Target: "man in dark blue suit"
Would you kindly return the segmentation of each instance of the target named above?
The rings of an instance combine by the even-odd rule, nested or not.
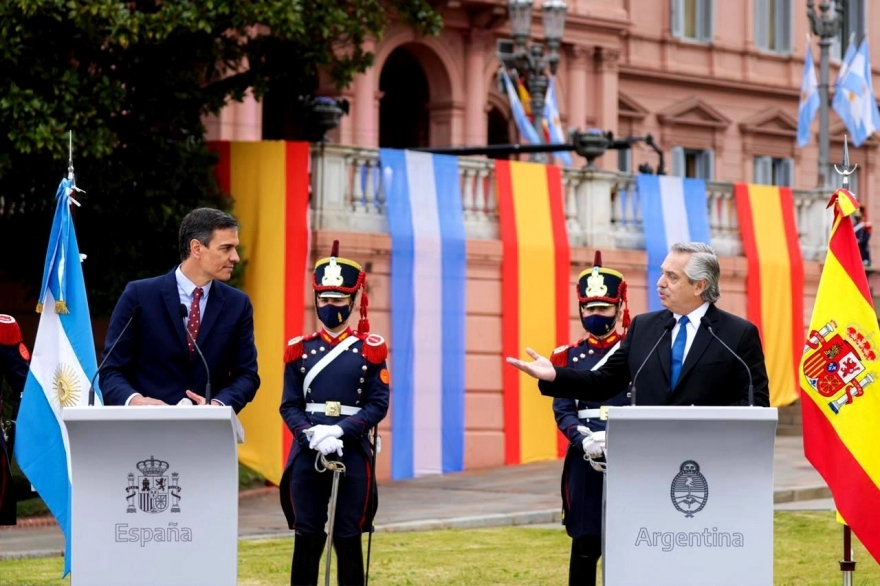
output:
[[[281,504],[291,529],[296,531],[291,570],[291,586],[315,586],[318,581],[319,566],[327,537],[324,531],[331,492],[331,472],[316,472],[318,451],[326,457],[337,457],[345,464],[345,474],[340,480],[332,539],[338,562],[338,583],[345,586],[358,586],[365,583],[361,538],[362,532],[371,531],[377,504],[373,446],[368,435],[386,416],[389,403],[389,375],[386,362],[387,347],[382,336],[369,333],[365,284],[366,273],[353,261],[338,257],[338,242],[334,241],[331,256],[316,262],[313,285],[317,315],[323,327],[320,331],[290,340],[285,352],[284,388],[280,412],[294,439],[281,483]],[[360,319],[357,332],[348,326],[357,293],[361,291]]]
[[[167,275],[131,282],[127,285],[112,314],[103,355],[107,359],[100,376],[100,388],[106,405],[150,405],[205,404],[206,371],[187,329],[202,351],[210,371],[213,403],[232,407],[237,414],[253,398],[260,384],[254,340],[253,307],[247,294],[225,284],[231,277],[234,266],[240,261],[237,250],[239,242],[237,221],[227,213],[215,209],[199,208],[189,213],[182,221],[179,233],[181,264]],[[122,333],[130,319],[129,328]]]
[[[716,307],[720,294],[720,265],[714,250],[705,243],[674,243],[661,268],[661,276],[657,284],[657,292],[665,309],[637,316],[633,319],[622,347],[599,370],[581,371],[556,366],[530,348],[525,350],[534,361],[530,362],[508,357],[508,363],[539,380],[539,389],[543,395],[602,401],[617,395],[632,382],[637,405],[744,406],[751,402],[749,387],[752,382],[754,405],[769,407],[768,380],[763,350],[758,328],[750,322]],[[633,380],[642,364],[643,368],[637,380]]]
[[[0,525],[16,525],[16,497],[12,477],[10,460],[13,453],[15,432],[15,422],[22,392],[24,388],[29,368],[30,354],[22,339],[22,335],[17,322],[10,315],[0,314]],[[4,421],[3,414],[3,389],[4,379],[11,391],[7,399],[8,420]]]
[[[570,440],[563,466],[562,485],[563,519],[567,534],[572,538],[568,586],[595,585],[598,561],[602,550],[602,514],[604,474],[592,467],[592,461],[604,461],[603,447],[606,422],[602,407],[629,404],[626,391],[606,401],[598,401],[568,398],[553,399],[553,409],[558,428]],[[553,366],[570,368],[581,371],[590,371],[598,368],[620,349],[629,323],[629,311],[627,305],[626,282],[620,272],[602,265],[601,253],[596,251],[592,269],[585,270],[579,275],[576,290],[580,315],[586,336],[573,344],[558,347],[549,358]],[[618,325],[624,329],[622,334],[618,334]]]

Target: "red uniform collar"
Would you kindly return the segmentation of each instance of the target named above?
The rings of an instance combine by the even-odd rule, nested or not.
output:
[[[335,337],[331,336],[326,330],[322,329],[320,332],[320,336],[323,341],[329,345],[334,346],[347,338],[353,334],[353,330],[349,327],[348,327],[340,333]]]
[[[616,332],[612,332],[611,334],[603,338],[598,338],[592,334],[589,334],[585,341],[591,348],[606,349],[612,347],[621,339],[620,335]]]

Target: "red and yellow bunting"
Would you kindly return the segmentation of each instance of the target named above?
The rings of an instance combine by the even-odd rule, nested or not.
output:
[[[235,201],[233,212],[241,224],[240,237],[242,258],[247,262],[243,288],[249,295],[254,307],[254,326],[261,384],[254,401],[243,410],[240,416],[246,435],[246,442],[239,448],[239,458],[242,463],[258,472],[275,484],[279,484],[292,438],[279,416],[284,368],[283,353],[287,340],[303,333],[310,233],[308,216],[309,194],[309,145],[304,143],[265,141],[261,142],[217,142],[209,146],[221,156],[216,170],[220,187],[231,194]]]
[[[771,406],[784,406],[793,403],[799,397],[796,382],[803,337],[803,305],[804,271],[795,219],[793,195],[789,188],[772,186],[737,184],[735,188],[735,198],[744,251],[748,263],[747,284],[747,318],[760,329],[768,374]]]
[[[570,262],[570,249],[565,222],[562,191],[561,173],[558,167],[531,163],[496,161],[495,165],[503,255],[502,276],[503,356],[519,356],[527,345],[548,356],[555,347],[569,342]],[[513,368],[503,368],[505,440],[505,461],[509,465],[559,457],[562,449],[552,410],[552,399],[540,395],[534,380]]]
[[[880,563],[880,452],[877,448],[880,442],[880,330],[850,217],[859,207],[852,194],[839,189],[833,196],[834,218],[826,260],[823,268],[798,377],[802,400],[803,437],[806,456],[830,487],[839,514],[874,558]]]

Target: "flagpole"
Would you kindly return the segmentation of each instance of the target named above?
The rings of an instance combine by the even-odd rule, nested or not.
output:
[[[839,562],[840,570],[843,575],[843,586],[853,586],[853,572],[855,571],[856,563],[853,559],[851,526],[844,524],[843,529],[843,559]],[[847,135],[844,135],[843,161],[841,166],[834,165],[834,171],[842,177],[842,188],[848,190],[849,184],[849,176],[856,171],[857,165],[850,166]]]
[[[830,48],[840,29],[843,17],[843,3],[831,4],[825,0],[821,0],[819,6],[819,14],[815,10],[815,0],[807,0],[807,13],[813,34],[819,37],[820,57],[820,75],[818,85],[820,99],[819,122],[818,188],[829,186],[830,171],[829,166],[829,68]]]

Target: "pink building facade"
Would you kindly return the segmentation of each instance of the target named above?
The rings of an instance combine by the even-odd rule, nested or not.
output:
[[[789,185],[795,189],[795,213],[805,266],[804,323],[808,323],[828,238],[827,190],[817,189],[818,119],[812,123],[812,141],[804,150],[796,147],[797,109],[809,27],[805,0],[568,0],[569,10],[556,81],[563,127],[598,128],[619,137],[652,135],[665,154],[668,173],[707,179],[712,242],[722,259],[722,308],[745,316],[749,293],[745,285],[746,267],[733,201],[733,182]],[[344,239],[349,253],[371,267],[371,309],[375,331],[390,331],[387,278],[390,247],[383,195],[375,189],[379,147],[473,146],[519,142],[507,98],[498,90],[496,40],[511,38],[505,1],[450,0],[440,7],[446,26],[437,38],[419,38],[409,29],[394,25],[373,46],[375,65],[340,94],[351,102],[350,113],[331,134],[332,145],[313,149],[311,212],[315,246],[324,251],[335,236]],[[504,451],[500,295],[501,256],[492,162],[481,158],[461,158],[459,164],[468,243],[466,469],[501,465]],[[600,170],[581,170],[582,158],[563,172],[567,226],[572,247],[572,280],[599,247],[610,264],[628,274],[633,312],[644,312],[653,283],[646,283],[644,243],[640,217],[628,217],[615,194],[632,188],[634,170],[645,162],[656,169],[657,155],[649,148],[637,145],[628,155],[610,151],[596,161]],[[229,105],[219,116],[206,121],[210,140],[262,140],[267,122],[261,104],[252,98]],[[867,206],[869,218],[880,213],[880,199],[869,197],[880,182],[875,166],[878,141],[874,137],[849,154],[859,167],[853,178],[854,191]],[[863,33],[880,22],[880,9],[868,7],[866,0],[848,0],[853,7],[841,37]],[[831,160],[840,162],[844,126],[831,111]],[[831,83],[835,80],[843,47],[838,43],[832,50]],[[533,23],[533,40],[541,41],[539,0]],[[381,429],[392,450],[394,433],[388,418]],[[572,339],[579,334],[572,306]],[[306,307],[306,324],[314,324],[313,312]],[[811,40],[815,59],[820,57],[816,38]],[[318,92],[330,96],[340,93],[325,87]],[[395,340],[389,339],[392,369]]]
[[[557,80],[562,127],[598,128],[621,137],[652,134],[665,154],[668,172],[720,181],[776,182],[800,188],[817,187],[818,121],[813,123],[813,140],[804,150],[795,146],[798,98],[809,29],[806,0],[570,0]],[[501,0],[451,0],[440,7],[445,25],[438,37],[420,38],[403,26],[393,26],[372,46],[376,63],[341,94],[351,101],[351,110],[331,136],[337,144],[371,148],[484,145],[519,141],[506,97],[498,90],[496,40],[511,38],[506,3]],[[220,116],[207,121],[210,140],[260,140],[264,121],[261,104],[251,98],[230,105]],[[863,200],[879,183],[873,168],[878,144],[876,137],[851,153],[859,168],[853,182]],[[880,22],[880,12],[863,0],[847,0],[849,10],[840,37],[863,34]],[[656,167],[656,157],[647,147],[637,146],[629,156],[608,153],[597,162],[602,169],[630,171],[646,161]],[[831,111],[831,160],[840,158],[844,126]],[[831,82],[836,76],[844,42],[832,47]],[[536,1],[532,40],[541,41],[540,2]],[[872,61],[880,60],[880,46],[874,44]],[[818,39],[810,41],[818,64]],[[338,93],[323,87],[324,94]]]

